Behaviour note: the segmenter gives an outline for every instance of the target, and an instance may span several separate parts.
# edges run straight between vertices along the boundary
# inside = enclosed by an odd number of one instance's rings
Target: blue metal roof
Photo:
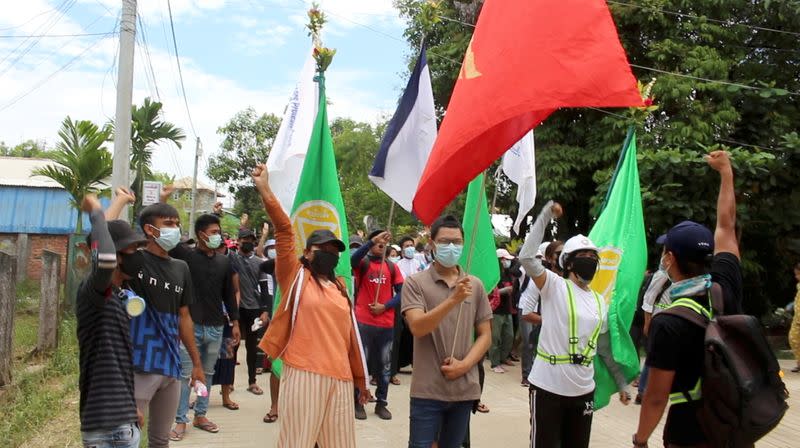
[[[65,190],[56,188],[39,188],[16,186],[0,186],[0,233],[60,234],[69,234],[74,232],[78,211],[70,205],[70,196]],[[83,213],[83,228],[86,233],[91,228],[87,214]],[[102,198],[101,202],[105,208],[109,203],[108,198]]]

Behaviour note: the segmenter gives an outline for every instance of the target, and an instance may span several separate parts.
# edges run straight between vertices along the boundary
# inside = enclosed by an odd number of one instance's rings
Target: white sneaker
[[[501,366],[499,365],[495,367],[492,367],[492,371],[496,373],[506,373],[506,370]]]

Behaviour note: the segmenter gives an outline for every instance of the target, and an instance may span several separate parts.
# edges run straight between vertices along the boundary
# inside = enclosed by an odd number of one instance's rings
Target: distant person
[[[138,448],[143,419],[137,408],[134,393],[134,374],[129,322],[130,316],[126,310],[125,282],[135,274],[122,263],[123,257],[133,253],[147,242],[142,235],[136,235],[127,222],[116,220],[105,221],[99,201],[95,195],[89,194],[82,201],[81,210],[88,213],[92,228],[87,242],[92,252],[92,271],[79,285],[76,303],[77,328],[80,370],[79,385],[80,397],[79,408],[81,435],[84,446],[115,446],[123,448]],[[109,211],[109,218],[116,218],[121,207],[136,200],[134,195],[124,188],[119,188]]]
[[[346,245],[329,230],[315,230],[308,236],[302,257],[298,258],[295,247],[296,236],[291,222],[270,187],[266,166],[258,165],[252,173],[256,188],[274,225],[277,254],[275,274],[281,291],[286,291],[283,303],[276,310],[261,346],[272,359],[282,358],[283,362],[278,408],[281,413],[278,448],[310,448],[317,444],[323,448],[355,448],[354,387],[359,390],[359,400],[362,405],[368,401],[370,394],[367,388],[364,361],[351,302],[343,279],[336,276],[335,271],[341,253],[346,251]]]
[[[458,263],[464,247],[464,232],[459,221],[450,215],[436,220],[431,228],[431,240],[435,245],[432,251],[435,260],[428,270],[415,274],[406,279],[402,292],[402,311],[414,338],[414,357],[411,390],[409,448],[430,448],[436,441],[439,448],[458,448],[465,439],[471,413],[480,400],[481,392],[478,375],[478,368],[491,344],[491,311],[486,291],[478,278],[465,273]]]
[[[797,364],[791,371],[795,373],[800,372],[800,261],[794,265],[794,276],[797,283],[797,293],[794,302],[794,314],[789,333],[789,342]]]
[[[513,322],[511,314],[513,306],[513,278],[511,272],[512,263],[516,258],[505,249],[496,250],[501,275],[500,280],[490,295],[490,303],[493,311],[492,326],[492,344],[489,350],[489,357],[492,371],[496,373],[506,373],[502,365],[514,366],[513,362],[508,359],[511,353],[514,336]]]

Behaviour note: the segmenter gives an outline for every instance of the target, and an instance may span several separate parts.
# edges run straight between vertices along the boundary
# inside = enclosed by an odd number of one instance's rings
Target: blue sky
[[[252,105],[257,111],[281,114],[311,45],[304,26],[309,2],[301,0],[171,0],[176,34],[191,115],[207,156],[217,151],[220,139],[215,130],[236,112]],[[45,141],[49,147],[56,141],[58,128],[65,115],[102,123],[114,116],[118,36],[87,36],[83,37],[0,38],[0,140],[12,145],[27,139]],[[406,60],[412,51],[402,39],[403,22],[389,0],[321,0],[321,8],[330,18],[323,36],[325,45],[338,50],[327,76],[331,115],[373,122],[392,113],[405,82]],[[104,33],[114,30],[121,7],[121,0],[4,0],[0,23],[0,36]],[[147,96],[155,97],[156,86],[165,108],[165,118],[184,128],[191,142],[194,138],[178,86],[177,67],[171,45],[166,0],[138,0],[143,25],[149,56],[141,42],[137,42],[133,102],[140,102]],[[181,150],[159,146],[154,157],[155,168],[181,177],[191,175],[193,143]],[[151,64],[155,77],[155,86],[149,74]]]

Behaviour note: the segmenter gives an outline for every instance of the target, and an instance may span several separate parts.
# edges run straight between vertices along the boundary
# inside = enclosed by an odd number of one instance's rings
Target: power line
[[[0,35],[0,39],[29,38],[57,38],[78,37],[101,36],[106,36],[110,33],[77,33],[75,34],[49,34],[27,35]]]
[[[155,95],[159,102],[161,102],[160,94],[157,83],[157,78],[153,68],[151,55],[147,41],[146,32],[146,28],[142,19],[141,15],[138,15],[139,27],[142,32],[138,34],[141,36],[141,42],[145,53],[145,57],[151,78],[153,82],[153,87],[155,91]],[[145,71],[147,75],[147,68]]]
[[[733,86],[745,89],[761,91],[764,90],[774,90],[772,88],[761,87],[726,81],[717,80],[678,73],[650,67],[643,66],[635,64],[629,64],[633,67],[658,73],[691,79],[701,81],[725,85]],[[786,91],[789,95],[796,96],[800,96],[799,92],[790,91],[787,89],[781,89]]]
[[[16,56],[0,74],[8,71],[38,43],[42,38],[26,37],[24,40],[0,61],[0,66],[5,63],[8,59],[16,54]],[[72,0],[72,4],[69,0],[65,0],[53,11],[57,13],[54,18],[49,19],[42,24],[38,26],[34,32],[39,34],[47,32],[60,21],[66,13],[74,4],[76,0]],[[34,40],[29,44],[28,43],[32,39]],[[22,48],[27,44],[28,44],[23,50]]]
[[[44,11],[43,11],[35,15],[26,21],[22,23],[22,24],[4,28],[0,28],[0,31],[6,31],[14,29],[20,28],[35,20],[37,18],[43,15],[50,13],[51,13],[55,10],[49,9]]]
[[[665,10],[660,8],[632,3],[611,0],[607,0],[608,3],[613,4],[633,7],[648,10],[660,12],[664,14],[688,18],[703,20],[710,22],[731,26],[740,26],[761,31],[765,31],[796,36],[800,37],[800,32],[787,31],[747,24],[730,20],[724,20],[716,19],[673,11]]]
[[[197,133],[194,127],[189,107],[185,89],[177,44],[174,27],[174,23],[171,8],[170,0],[167,0],[167,2],[172,38],[178,70],[181,89],[188,118],[193,134],[197,137]]]

